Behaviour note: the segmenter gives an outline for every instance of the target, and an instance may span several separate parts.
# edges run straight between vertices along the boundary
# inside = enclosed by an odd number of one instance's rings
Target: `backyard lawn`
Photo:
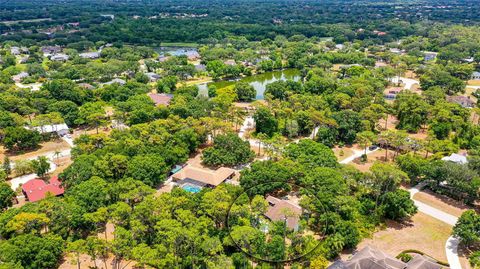
[[[387,222],[386,229],[376,232],[371,238],[363,240],[357,248],[360,249],[367,245],[370,245],[387,253],[393,256],[397,255],[401,252],[408,249],[413,249],[421,251],[441,261],[447,261],[445,250],[445,244],[452,231],[452,227],[442,222],[422,213],[418,213],[411,218],[411,221],[403,224],[391,221]]]

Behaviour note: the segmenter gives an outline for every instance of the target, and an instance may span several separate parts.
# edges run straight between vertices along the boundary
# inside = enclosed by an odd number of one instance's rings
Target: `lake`
[[[207,83],[197,85],[199,89],[199,94],[204,96],[208,96],[208,85],[214,85],[218,89],[233,85],[239,81],[243,81],[248,83],[253,86],[256,91],[256,99],[260,100],[264,99],[264,93],[266,89],[266,85],[272,83],[276,81],[284,81],[288,80],[299,81],[301,77],[300,71],[296,69],[284,69],[286,70],[268,72],[238,79],[239,80],[225,80]]]

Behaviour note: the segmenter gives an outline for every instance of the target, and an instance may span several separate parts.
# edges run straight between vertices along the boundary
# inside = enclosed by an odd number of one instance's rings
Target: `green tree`
[[[148,154],[146,155],[138,155],[132,158],[128,165],[127,175],[137,180],[141,181],[150,187],[154,187],[164,182],[166,179],[169,169],[167,165],[161,155],[157,154]]]
[[[256,92],[253,86],[252,86],[246,82],[237,82],[235,85],[235,90],[239,101],[245,102],[249,102],[255,99],[256,93]]]
[[[9,207],[13,205],[13,198],[14,198],[16,194],[15,193],[8,184],[4,182],[0,182],[0,212],[8,207]]]
[[[3,143],[7,149],[12,150],[26,150],[33,149],[37,147],[41,140],[41,136],[39,132],[35,131],[28,130],[22,127],[7,127],[4,131]]]
[[[32,165],[37,175],[42,178],[46,176],[50,169],[50,163],[47,157],[43,156],[39,156],[37,159],[33,160],[32,161]]]
[[[384,213],[384,217],[394,220],[401,220],[413,215],[417,212],[417,208],[414,203],[412,199],[410,199],[410,193],[405,190],[398,189],[391,192],[387,192],[382,198],[382,204],[381,209]]]
[[[278,123],[277,119],[273,116],[267,108],[261,107],[256,110],[256,111],[253,117],[255,121],[255,128],[257,133],[263,133],[271,137],[274,133],[278,131]]]
[[[254,152],[250,148],[250,144],[248,141],[244,141],[235,134],[234,133],[230,133],[225,135],[219,135],[215,137],[213,147],[204,150],[202,157],[204,163],[208,165],[217,166],[224,165],[229,166],[233,166],[246,163],[252,160],[254,156]]]
[[[454,227],[452,234],[458,237],[468,248],[477,243],[480,242],[480,216],[473,210],[468,210],[463,212]]]

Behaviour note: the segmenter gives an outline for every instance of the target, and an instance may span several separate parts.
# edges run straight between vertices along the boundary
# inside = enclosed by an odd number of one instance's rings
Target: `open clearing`
[[[411,218],[410,222],[402,223],[388,221],[386,229],[376,232],[371,238],[363,240],[357,248],[360,249],[367,245],[370,245],[387,253],[393,256],[397,255],[402,251],[409,249],[413,249],[421,251],[439,260],[443,261],[447,260],[445,252],[445,243],[450,235],[452,230],[451,226],[422,213],[418,213]]]
[[[2,160],[2,162],[6,154],[10,159],[14,161],[17,160],[22,160],[32,158],[46,154],[52,152],[65,150],[70,148],[69,144],[63,140],[61,139],[57,139],[55,140],[43,143],[40,144],[40,148],[38,150],[34,151],[27,152],[23,154],[12,154],[6,151],[6,149],[2,147],[0,147],[0,160]]]

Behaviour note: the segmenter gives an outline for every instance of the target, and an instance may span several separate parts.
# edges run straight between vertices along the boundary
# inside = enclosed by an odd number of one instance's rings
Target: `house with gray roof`
[[[432,259],[420,254],[412,254],[413,258],[409,262],[404,262],[370,246],[367,246],[357,252],[347,261],[338,260],[328,267],[328,269],[435,269],[448,268],[441,265]]]
[[[471,78],[473,80],[480,80],[480,72],[473,72]]]
[[[67,61],[69,60],[69,56],[65,54],[55,54],[50,57],[50,60],[55,61]]]

